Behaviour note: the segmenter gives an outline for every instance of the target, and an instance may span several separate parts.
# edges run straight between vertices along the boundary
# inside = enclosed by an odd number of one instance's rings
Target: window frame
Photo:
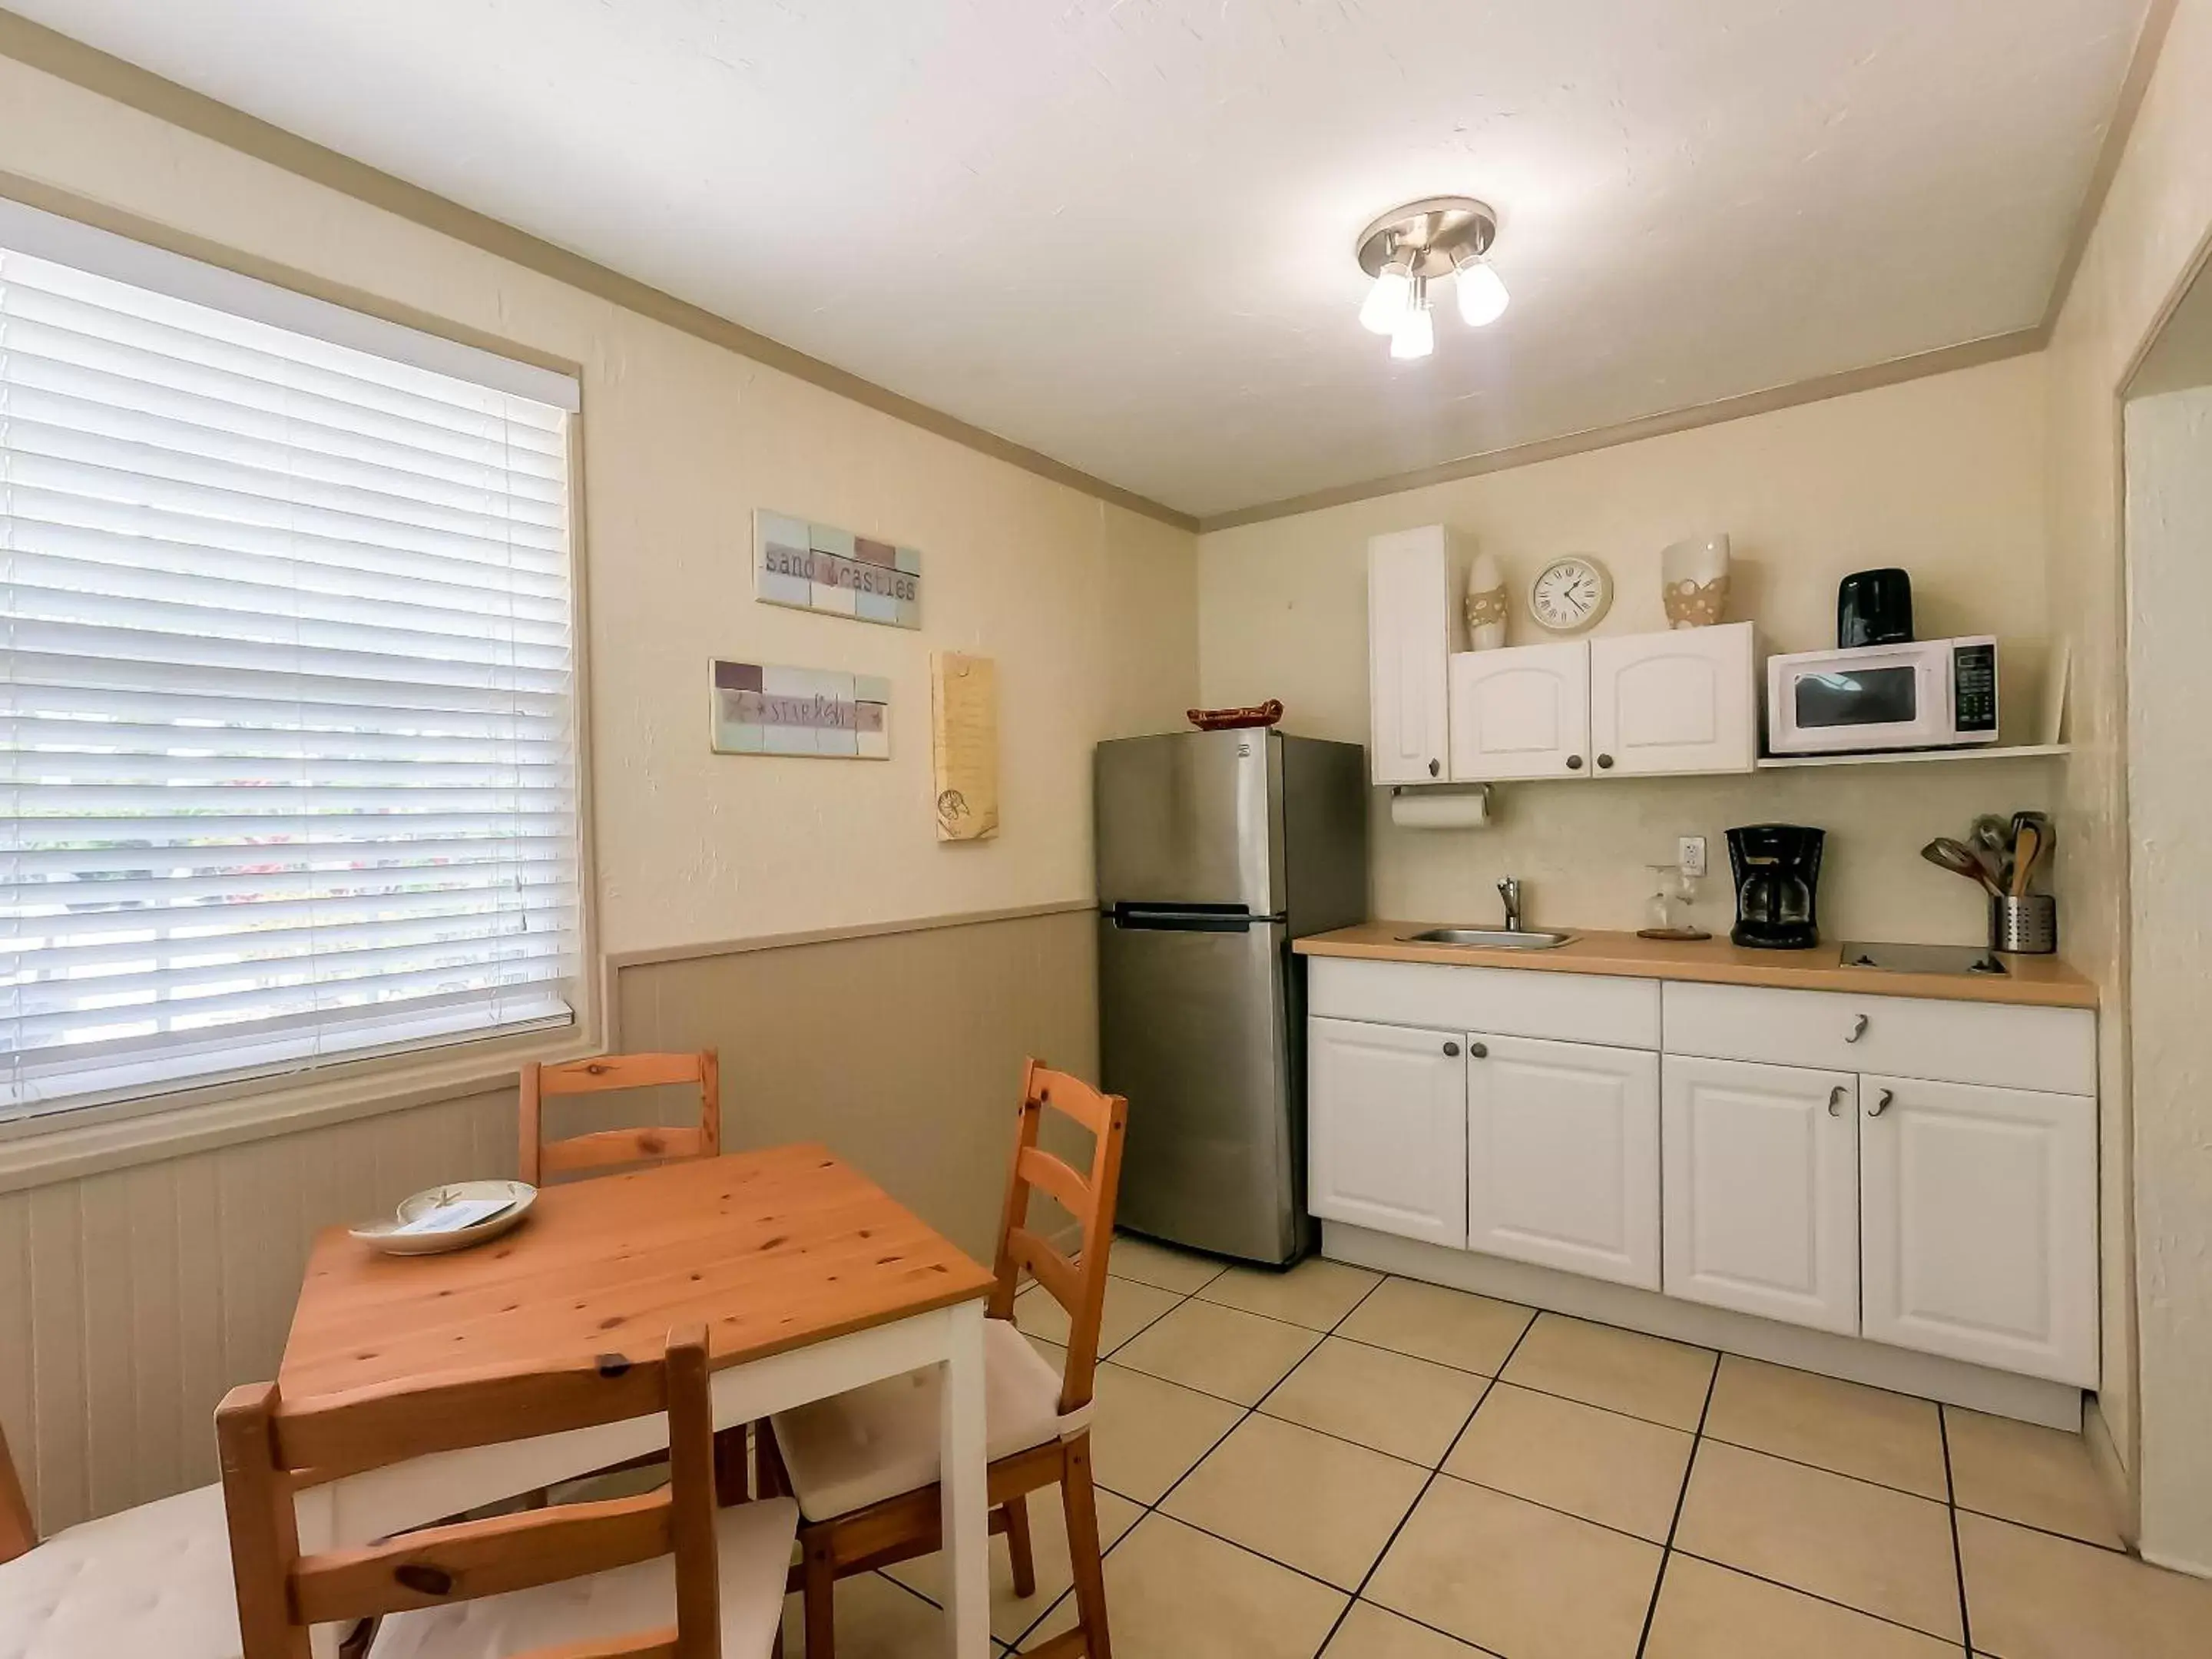
[[[568,987],[574,1018],[568,1026],[441,1039],[49,1109],[0,1122],[0,1194],[338,1122],[514,1089],[522,1063],[551,1061],[599,1052],[612,1001],[612,975],[599,950],[592,767],[588,534],[585,483],[586,398],[581,363],[252,257],[215,247],[149,222],[70,200],[67,215],[0,191],[0,240],[23,252],[381,356],[396,356],[380,343],[412,337],[428,349],[397,360],[489,386],[483,366],[503,365],[517,373],[507,389],[552,403],[550,376],[568,382],[566,490],[572,737],[575,780],[576,970]]]

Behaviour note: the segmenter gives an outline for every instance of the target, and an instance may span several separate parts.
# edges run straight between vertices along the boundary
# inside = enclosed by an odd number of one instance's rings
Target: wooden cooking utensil
[[[1976,881],[1994,896],[2002,896],[2004,891],[1975,853],[1954,838],[1940,836],[1921,848],[1921,857],[1938,867]]]
[[[2011,846],[2015,827],[1995,814],[1983,814],[1974,819],[1966,844],[1972,850],[2001,887],[2008,885],[2011,873]]]
[[[2014,841],[2011,883],[2011,896],[2016,899],[2026,896],[2041,845],[2039,832],[2034,823],[2021,824]]]

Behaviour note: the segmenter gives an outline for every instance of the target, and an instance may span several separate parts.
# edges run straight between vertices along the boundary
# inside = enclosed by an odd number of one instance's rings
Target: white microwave
[[[1778,756],[1954,747],[1996,743],[1998,733],[1997,642],[1993,636],[1976,636],[1771,656],[1767,661],[1768,750]]]

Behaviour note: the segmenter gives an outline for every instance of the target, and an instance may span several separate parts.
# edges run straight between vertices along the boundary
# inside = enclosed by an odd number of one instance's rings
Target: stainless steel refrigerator
[[[1294,1261],[1310,1249],[1312,1226],[1305,1211],[1303,963],[1290,951],[1291,939],[1364,920],[1366,897],[1366,775],[1362,748],[1255,730],[1170,734],[1100,743],[1094,759],[1103,1084],[1130,1103],[1118,1219],[1133,1231],[1218,1254],[1273,1264]]]

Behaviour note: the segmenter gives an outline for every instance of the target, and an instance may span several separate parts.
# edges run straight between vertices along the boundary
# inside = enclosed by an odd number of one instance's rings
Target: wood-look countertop
[[[1702,942],[1654,941],[1625,932],[1565,928],[1571,942],[1548,950],[1503,949],[1413,942],[1408,936],[1450,922],[1376,921],[1297,939],[1292,947],[1300,954],[1836,992],[2087,1009],[2098,1006],[2095,984],[2056,956],[2007,956],[2005,976],[1955,975],[1844,967],[1839,940],[1804,951],[1738,948],[1722,937]]]

